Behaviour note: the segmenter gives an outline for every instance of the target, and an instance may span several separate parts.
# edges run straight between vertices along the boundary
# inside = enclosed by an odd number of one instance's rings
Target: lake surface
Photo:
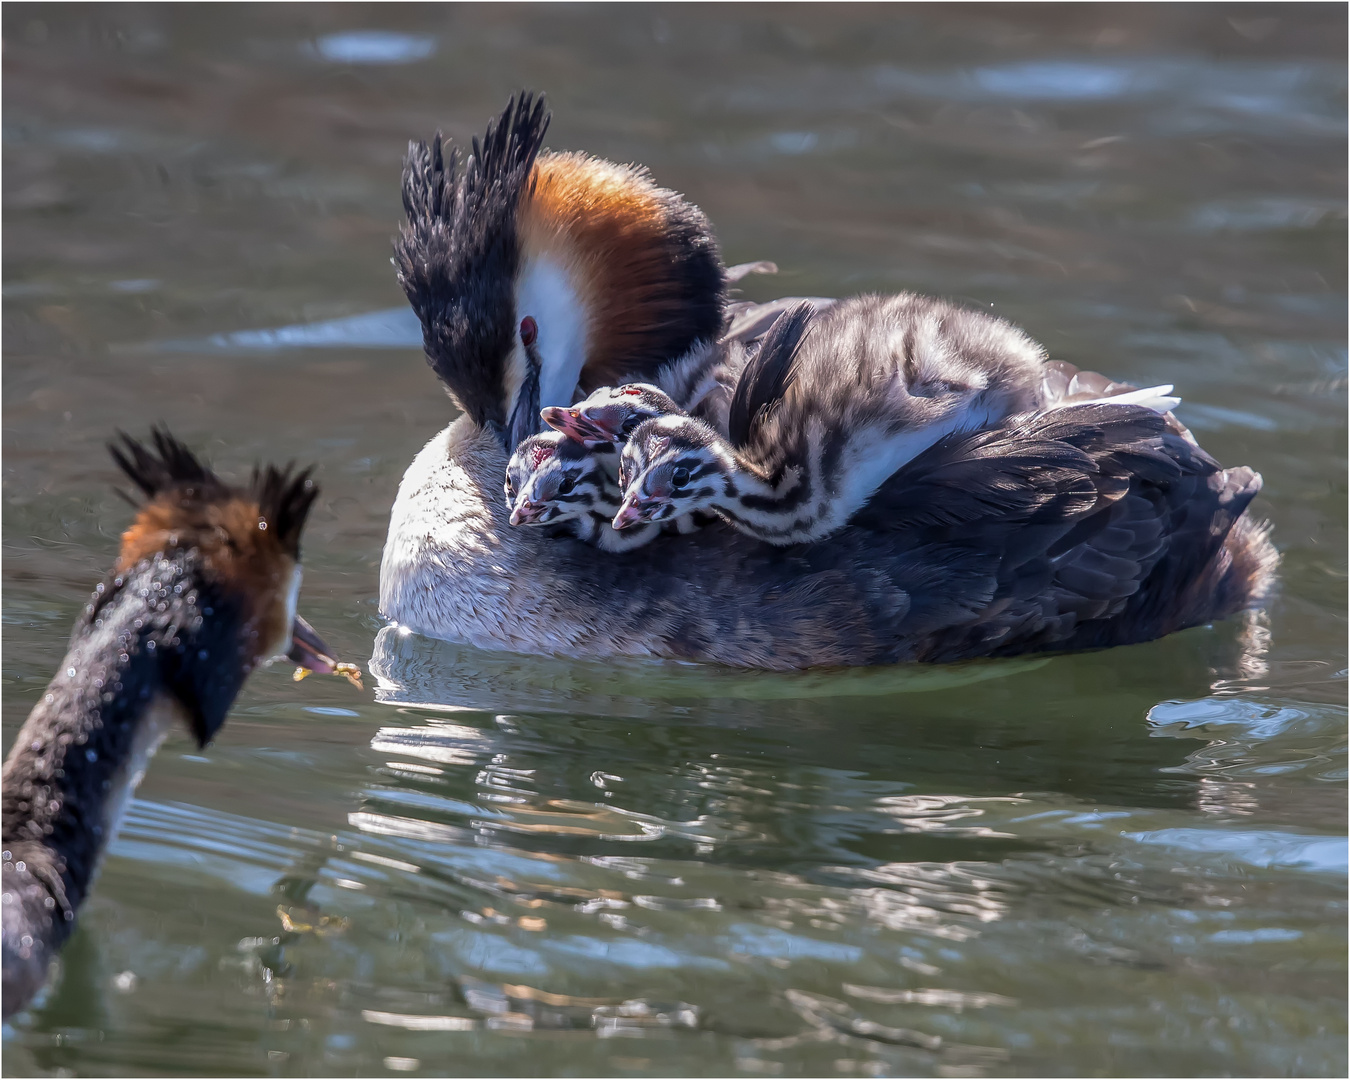
[[[8,1075],[1344,1075],[1346,1071],[1346,15],[1344,7],[321,7],[42,7],[4,5],[3,717],[6,748],[61,657],[70,627],[129,520],[103,443],[161,420],[235,477],[256,459],[319,461],[323,495],[306,530],[303,611],[344,657],[366,663],[376,648],[378,562],[401,471],[453,412],[415,347],[389,260],[407,139],[475,133],[520,85],[548,91],[556,114],[548,144],[641,163],[709,211],[729,262],[773,258],[782,273],[746,283],[749,297],[909,289],[950,296],[1016,320],[1060,358],[1141,384],[1176,383],[1181,417],[1222,462],[1258,467],[1284,565],[1268,612],[1106,654],[795,678],[667,664],[592,665],[486,653],[384,631],[367,691],[277,668],[253,676],[216,743],[202,754],[176,733],[154,762],[46,998],[3,1030]]]

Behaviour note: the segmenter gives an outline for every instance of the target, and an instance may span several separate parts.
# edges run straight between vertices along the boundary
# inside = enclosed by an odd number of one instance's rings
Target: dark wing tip
[[[756,423],[769,408],[782,397],[791,383],[793,364],[815,311],[812,302],[802,301],[780,316],[765,335],[757,355],[750,360],[737,383],[729,409],[728,428],[731,444],[738,447],[746,444]]]
[[[110,442],[108,448],[114,462],[149,499],[170,488],[193,484],[205,490],[223,488],[221,481],[186,445],[171,434],[166,426],[161,425],[151,429],[152,450],[122,431],[117,432],[118,441]]]

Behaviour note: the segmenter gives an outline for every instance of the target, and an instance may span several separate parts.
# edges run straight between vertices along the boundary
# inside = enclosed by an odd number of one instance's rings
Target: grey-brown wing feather
[[[726,310],[726,323],[721,340],[725,342],[740,342],[749,343],[761,339],[782,316],[804,302],[810,303],[819,312],[827,309],[837,303],[836,299],[820,297],[785,297],[773,301],[765,302],[735,301],[728,304]]]
[[[766,410],[782,399],[792,381],[793,363],[815,310],[810,301],[802,301],[777,319],[764,337],[757,354],[746,363],[737,382],[730,404],[727,421],[729,438],[733,446],[744,446]]]
[[[1043,366],[1043,376],[1040,391],[1040,409],[1053,409],[1116,396],[1140,389],[1136,384],[1111,379],[1097,372],[1081,369],[1065,361],[1047,361]],[[1170,411],[1167,415],[1167,427],[1195,445],[1195,439]]]
[[[820,665],[939,661],[1137,642],[1233,613],[1263,599],[1271,585],[1276,557],[1263,524],[1241,513],[1260,483],[1249,469],[1222,470],[1143,408],[1096,406],[1054,412],[1030,422],[944,441],[908,463],[843,530],[818,543],[775,548],[719,524],[598,561],[593,549],[575,541],[550,542],[532,532],[518,538],[528,557],[554,568],[548,579],[562,610],[592,610],[595,596],[608,597],[593,632],[641,644],[657,655],[779,669]],[[614,590],[616,572],[626,584]]]
[[[1178,615],[1178,594],[1212,565],[1231,525],[1259,488],[1259,478],[1249,470],[1221,471],[1212,458],[1169,429],[1166,418],[1134,406],[1074,406],[1030,418],[1012,427],[944,440],[893,477],[854,522],[863,527],[914,534],[943,533],[954,551],[988,556],[982,606],[967,625],[938,633],[927,658],[1052,648],[1074,648],[1118,642],[1122,622],[1133,624],[1141,640],[1186,623]]]

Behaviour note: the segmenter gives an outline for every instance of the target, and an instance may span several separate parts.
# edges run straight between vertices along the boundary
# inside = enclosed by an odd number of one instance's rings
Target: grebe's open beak
[[[539,524],[543,522],[545,513],[548,509],[547,504],[539,504],[527,501],[519,504],[513,509],[510,518],[510,524],[514,526],[534,524]]]
[[[363,689],[360,668],[353,664],[338,661],[332,657],[332,652],[309,623],[297,614],[293,622],[291,647],[286,658],[299,665],[294,676],[297,682],[311,672],[319,674],[338,674],[345,678],[358,689]]]
[[[310,624],[300,616],[296,615],[293,627],[292,645],[286,655],[288,659],[302,667],[319,674],[331,674],[337,670],[339,662],[331,656],[331,651]]]

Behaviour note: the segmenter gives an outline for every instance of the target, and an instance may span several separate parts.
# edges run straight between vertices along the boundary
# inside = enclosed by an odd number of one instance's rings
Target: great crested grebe
[[[620,506],[620,496],[612,444],[603,444],[611,451],[606,455],[555,430],[530,436],[521,442],[508,463],[504,488],[511,511],[510,525],[548,526],[605,551],[628,551],[650,541],[661,532],[660,524],[618,531],[611,524]]]
[[[1143,408],[1075,404],[1094,388],[1116,389],[1107,379],[1044,362],[1041,386],[1053,387],[1060,409],[996,420],[990,430],[950,433],[891,474],[844,526],[816,543],[775,546],[719,524],[688,537],[664,536],[631,552],[609,553],[509,525],[500,490],[510,452],[539,427],[538,409],[571,406],[600,387],[652,383],[685,408],[668,379],[677,368],[688,385],[711,371],[717,387],[737,386],[746,348],[795,304],[729,305],[715,242],[701,213],[639,172],[575,154],[540,154],[546,116],[538,102],[515,98],[459,168],[437,142],[412,146],[404,170],[405,225],[396,252],[399,278],[422,324],[428,361],[464,413],[420,451],[399,485],[381,569],[381,610],[391,621],[424,634],[489,648],[579,656],[647,655],[777,669],[962,658],[1137,642],[1239,611],[1265,596],[1277,560],[1264,528],[1242,512],[1260,484],[1250,469],[1221,470],[1172,418]]]
[[[127,437],[111,450],[118,465],[146,496],[133,523],[124,533],[119,558],[78,619],[57,674],[20,729],[3,769],[3,1010],[6,1017],[25,1006],[45,982],[51,962],[73,929],[76,916],[149,759],[172,725],[183,722],[201,747],[214,737],[252,668],[282,653],[313,671],[334,671],[327,648],[295,611],[301,582],[298,539],[317,492],[308,471],[257,469],[248,488],[229,487],[166,431],[155,431],[152,450]]]
[[[555,406],[541,409],[541,417],[550,427],[590,446],[622,446],[637,427],[646,420],[670,415],[685,416],[689,415],[666,393],[656,386],[639,383],[629,383],[613,387],[602,387],[569,408]]]
[[[427,359],[462,410],[479,426],[502,433],[510,448],[540,429],[539,408],[573,401],[576,391],[619,382],[634,373],[670,366],[682,383],[708,390],[702,357],[712,352],[723,324],[726,278],[711,229],[702,212],[674,193],[657,187],[643,171],[575,153],[539,153],[549,119],[543,100],[521,94],[489,128],[461,169],[453,150],[447,161],[440,138],[410,146],[403,177],[403,202],[410,223],[395,251],[399,279],[422,323]]]

